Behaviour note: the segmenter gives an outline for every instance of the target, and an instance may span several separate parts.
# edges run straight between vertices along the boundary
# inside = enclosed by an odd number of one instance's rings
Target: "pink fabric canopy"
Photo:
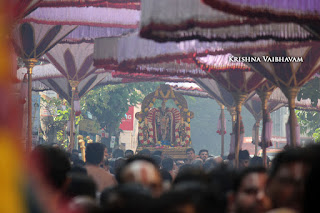
[[[24,23],[16,25],[13,31],[13,44],[18,55],[19,56],[24,59],[34,58],[37,59],[44,55],[48,51],[73,30],[77,27],[76,26],[68,25],[60,26],[62,25],[51,26],[53,25],[47,25],[32,23]]]
[[[209,5],[213,8],[221,10],[230,13],[252,17],[257,18],[261,18],[265,17],[273,21],[278,21],[285,22],[283,21],[302,23],[300,24],[305,24],[309,22],[320,22],[320,2],[317,0],[294,0],[296,1],[288,0],[271,0],[267,1],[263,0],[201,0],[205,3]]]
[[[86,0],[82,1],[76,0],[43,0],[43,2],[38,6],[43,7],[72,7],[70,6],[78,7],[82,7],[87,6],[85,7],[92,6],[100,7],[119,8],[136,9],[140,9],[140,0]]]
[[[266,19],[257,18],[253,19],[243,16],[232,15],[212,8],[204,4],[199,0],[142,0],[140,34],[142,37],[147,38],[161,42],[172,41],[182,41],[196,39],[207,41],[250,41],[266,39],[272,39],[280,41],[300,41],[312,39],[318,39],[314,36],[298,25],[293,23],[271,23]]]
[[[137,28],[140,18],[140,11],[136,10],[132,10],[119,8],[95,7],[70,7],[52,8],[42,7],[44,8],[39,8],[27,16],[21,21],[26,22],[32,22],[44,24],[59,25],[85,25],[97,27],[107,27],[130,28]]]

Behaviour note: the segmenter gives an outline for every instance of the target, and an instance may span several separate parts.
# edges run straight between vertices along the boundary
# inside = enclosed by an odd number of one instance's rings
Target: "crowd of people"
[[[148,149],[144,149],[136,154],[131,150],[115,149],[112,153],[108,153],[108,149],[101,143],[91,143],[86,146],[85,158],[86,162],[82,161],[81,152],[74,150],[70,154],[56,147],[41,145],[35,148],[31,154],[32,167],[30,171],[30,186],[37,190],[28,190],[28,207],[34,212],[47,212],[46,209],[53,209],[57,212],[108,212],[112,213],[133,212],[145,213],[143,212],[195,213],[199,212],[236,213],[289,212],[305,213],[317,211],[317,197],[319,186],[318,163],[320,159],[320,145],[313,145],[303,148],[287,149],[281,152],[272,160],[267,168],[263,167],[262,159],[256,156],[251,158],[247,150],[241,150],[239,154],[239,168],[235,168],[231,160],[210,156],[208,150],[202,149],[197,154],[193,148],[186,149],[186,159],[175,159],[163,154],[161,150],[151,153]]]

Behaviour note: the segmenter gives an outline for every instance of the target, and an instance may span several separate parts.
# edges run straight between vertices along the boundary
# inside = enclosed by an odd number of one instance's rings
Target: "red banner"
[[[124,118],[122,118],[121,123],[119,127],[120,129],[124,130],[131,131],[133,130],[133,126],[134,112],[134,106],[130,106],[128,112],[126,113]]]

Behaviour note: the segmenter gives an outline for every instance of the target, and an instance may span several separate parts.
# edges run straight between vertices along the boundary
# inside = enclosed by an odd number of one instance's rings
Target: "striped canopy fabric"
[[[314,74],[320,70],[320,42],[312,42],[308,46],[297,48],[291,48],[279,50],[275,50],[267,52],[257,52],[250,54],[246,54],[242,56],[264,57],[263,56],[267,59],[262,58],[261,62],[255,63],[248,63],[247,65],[257,72],[261,74],[271,82],[280,88],[299,87],[303,86]],[[276,59],[284,61],[282,63],[278,62],[279,63],[271,61]],[[297,61],[299,57],[302,61]],[[293,60],[291,62],[288,60]]]
[[[140,18],[140,11],[121,8],[95,7],[60,7],[56,8],[48,7],[41,7],[31,13],[22,20],[24,22],[32,22],[44,24],[59,25],[84,25],[98,27],[106,27],[127,28],[136,29],[138,26]]]
[[[23,24],[18,24],[15,28],[13,32],[13,44],[17,53],[21,58],[26,59],[32,59],[30,58],[38,59],[44,55],[48,51],[52,48],[62,39],[72,31],[76,28],[76,26],[68,25],[47,25],[32,23],[21,23]]]
[[[210,7],[204,4],[199,0],[141,0],[141,12],[140,35],[145,38],[155,40],[159,42],[176,41],[176,42],[195,39],[206,41],[251,41],[267,39],[271,39],[279,41],[306,41],[310,39],[319,39],[307,31],[302,27],[297,24],[291,23],[272,23],[264,18],[251,18],[243,16],[229,14]]]
[[[274,21],[285,21],[296,22],[301,24],[305,24],[309,22],[320,22],[320,2],[317,0],[294,0],[296,1],[288,0],[283,0],[279,1],[275,0],[268,1],[262,0],[201,0],[205,3],[209,5],[213,8],[228,12],[229,13],[247,16],[255,18],[256,17],[260,18],[264,17]]]
[[[214,79],[205,78],[196,78],[195,80],[199,86],[209,93],[212,97],[223,105],[229,108],[235,107],[235,102],[230,92],[229,92],[223,87],[217,83]]]
[[[39,81],[41,82],[51,89],[58,93],[61,97],[65,99],[70,103],[71,103],[72,93],[72,89],[70,85],[68,80],[65,78],[50,78],[46,79],[43,79]],[[77,88],[78,96],[79,98],[83,97],[86,93],[92,89],[103,80],[107,77],[108,73],[103,73],[95,74],[95,73],[89,75],[80,82]]]
[[[43,1],[40,5],[40,7],[69,7],[73,6],[76,7],[93,6],[104,7],[119,8],[136,9],[140,9],[140,0],[81,0],[83,1],[75,0],[43,0]]]
[[[194,57],[195,63],[204,70],[223,87],[232,94],[236,96],[240,94],[248,94],[253,93],[256,88],[266,81],[266,80],[263,76],[256,72],[253,72],[250,68],[245,65],[239,64],[239,69],[233,69],[233,67],[227,63],[225,66],[223,62],[227,57],[223,55],[217,56],[212,56],[208,55],[210,56],[200,58]],[[221,70],[215,68],[223,66]],[[218,60],[215,58],[222,58],[222,60]],[[217,61],[222,61],[220,65]],[[238,65],[233,65],[236,66]]]
[[[10,15],[13,16],[12,18],[14,22],[18,21],[18,20],[23,18],[37,8],[43,0],[9,0],[11,1],[6,1],[5,6],[10,12]]]
[[[262,118],[262,104],[260,98],[259,99],[258,95],[254,95],[253,97],[247,100],[244,104],[244,105],[248,110],[254,117],[256,121],[260,121]],[[279,102],[272,100],[271,99],[268,103],[268,112],[270,113],[277,110],[282,107],[287,105],[285,103]]]
[[[46,55],[47,59],[62,73],[62,75],[66,77],[68,81],[77,81],[79,82],[84,79],[89,75],[95,72],[97,68],[93,66],[93,44],[88,43],[74,44],[69,44],[66,43],[62,44],[58,44],[50,51]]]
[[[208,42],[203,43],[195,41],[191,41],[178,43],[170,42],[164,44],[160,44],[156,42],[149,40],[140,38],[137,33],[127,35],[118,37],[102,38],[95,40],[95,47],[94,54],[95,66],[103,66],[106,64],[111,64],[120,65],[125,64],[126,66],[133,65],[157,62],[171,61],[173,60],[191,58],[194,53],[206,55],[206,51],[209,49],[213,51],[219,49],[216,45]]]

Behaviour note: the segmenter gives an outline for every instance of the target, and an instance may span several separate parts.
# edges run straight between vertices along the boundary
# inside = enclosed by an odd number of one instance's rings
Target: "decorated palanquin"
[[[174,148],[178,149],[185,150],[185,147],[189,147],[191,143],[190,126],[190,121],[194,115],[188,108],[187,102],[182,94],[175,93],[169,85],[160,85],[155,92],[153,92],[146,96],[142,103],[141,112],[136,113],[136,117],[139,121],[138,150],[144,148],[150,148],[151,150],[160,148],[163,149],[170,149]],[[166,103],[169,99],[173,100],[177,107],[178,108],[170,108],[166,106]],[[154,105],[157,99],[161,101],[161,107],[155,108]]]

